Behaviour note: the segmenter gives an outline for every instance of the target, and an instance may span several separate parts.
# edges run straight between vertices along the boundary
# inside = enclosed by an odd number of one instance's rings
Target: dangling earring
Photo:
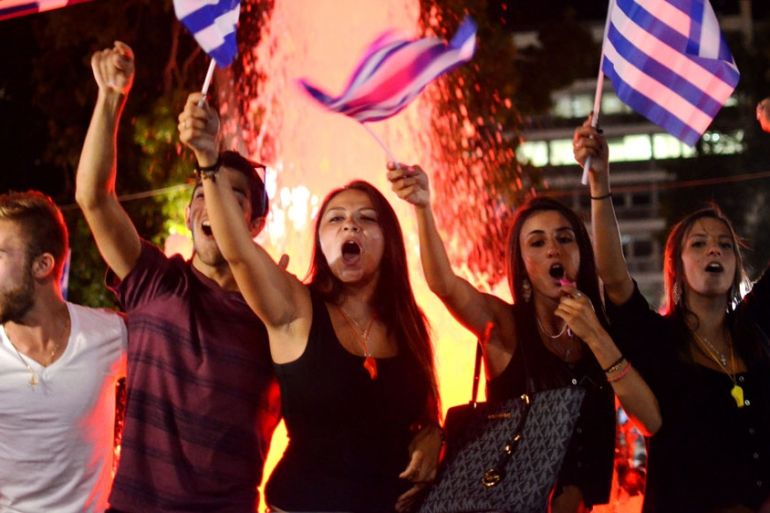
[[[522,280],[522,296],[525,302],[528,303],[530,302],[532,294],[531,284],[527,277]]]
[[[673,298],[674,305],[678,305],[681,303],[682,295],[682,288],[680,282],[678,280],[674,282],[672,294]]]

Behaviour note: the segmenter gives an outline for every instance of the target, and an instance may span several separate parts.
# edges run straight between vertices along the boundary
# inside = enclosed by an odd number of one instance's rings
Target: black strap
[[[482,344],[480,338],[477,343],[474,369],[474,373],[472,387],[471,405],[475,408],[477,404],[477,399],[480,379],[480,375],[482,358]]]
[[[523,432],[530,409],[532,395],[534,391],[534,385],[529,370],[523,343],[519,342],[516,349],[521,352],[525,375],[525,386],[527,391],[519,397],[524,407],[520,418],[511,436],[506,442],[499,453],[497,461],[482,474],[481,482],[485,488],[492,488],[505,478],[505,466],[516,451],[523,437]],[[472,388],[471,406],[476,409],[482,358],[482,339],[477,341]]]
[[[477,341],[472,388],[472,394],[470,403],[474,408],[478,402],[478,392],[480,380],[482,357],[482,340],[480,337]],[[534,380],[529,370],[529,364],[527,358],[527,354],[524,348],[525,344],[523,340],[517,343],[516,349],[521,355],[524,371],[526,394],[531,397],[535,392]],[[515,352],[512,358],[516,357]]]

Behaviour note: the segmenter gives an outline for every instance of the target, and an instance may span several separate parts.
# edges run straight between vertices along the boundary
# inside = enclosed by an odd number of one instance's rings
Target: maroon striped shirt
[[[168,259],[156,246],[143,242],[141,255],[135,266],[121,283],[112,275],[107,277],[128,316],[128,387],[126,419],[119,466],[110,498],[112,508],[129,512],[205,512],[240,513],[256,511],[263,464],[272,434],[280,415],[279,396],[264,326],[238,293],[226,291],[200,273],[178,255]]]

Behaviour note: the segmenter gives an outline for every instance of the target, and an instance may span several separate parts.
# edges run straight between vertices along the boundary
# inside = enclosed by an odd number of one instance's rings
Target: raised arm
[[[388,178],[391,182],[393,191],[402,199],[413,205],[416,215],[419,238],[421,263],[428,286],[441,300],[455,317],[465,326],[479,337],[483,337],[490,322],[496,323],[500,317],[511,318],[506,303],[492,295],[482,293],[453,271],[431,209],[429,182],[427,175],[419,166],[394,165],[389,163]]]
[[[206,206],[206,212],[218,247],[230,267],[241,292],[250,306],[273,334],[291,326],[296,329],[296,321],[305,321],[308,329],[311,309],[309,293],[306,287],[293,276],[278,266],[264,249],[255,243],[253,239],[264,224],[264,218],[251,219],[250,203],[245,195],[244,186],[238,187],[237,182],[242,175],[236,170],[220,167],[214,174],[202,176],[202,185]],[[180,140],[194,151],[199,167],[208,167],[216,164],[219,157],[219,120],[215,111],[206,103],[199,105],[201,93],[194,93],[189,96],[184,110],[179,117]]]
[[[590,126],[590,117],[583,125],[575,130],[573,139],[575,158],[582,167],[586,159],[591,156],[591,169],[589,175],[593,235],[598,273],[604,284],[608,299],[615,304],[623,304],[630,298],[634,288],[622,250],[619,229],[610,191],[609,178],[609,153],[606,141],[600,132]]]
[[[613,340],[599,322],[588,297],[571,286],[564,286],[563,290],[564,294],[555,312],[556,315],[564,320],[575,335],[585,342],[606,374],[608,381],[629,417],[646,436],[650,436],[660,429],[662,421],[659,405],[656,398],[644,379],[625,359]]]
[[[141,252],[140,238],[131,220],[118,201],[115,186],[117,171],[116,143],[118,126],[124,105],[134,79],[134,60],[131,48],[117,41],[113,47],[93,54],[91,61],[94,76],[98,86],[97,100],[81,154],[76,177],[76,200],[84,214],[103,259],[119,278],[123,279],[134,266]]]

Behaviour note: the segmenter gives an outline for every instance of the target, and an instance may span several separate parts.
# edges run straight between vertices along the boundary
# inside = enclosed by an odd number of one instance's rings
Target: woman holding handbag
[[[582,221],[570,210],[552,199],[536,198],[521,206],[516,212],[508,243],[507,276],[514,304],[478,290],[452,270],[431,211],[428,177],[419,166],[389,165],[388,177],[397,195],[414,206],[417,217],[422,265],[429,286],[459,321],[482,341],[489,400],[496,401],[516,397],[528,390],[525,380],[526,373],[534,380],[536,391],[573,385],[587,390],[580,414],[552,495],[551,512],[570,513],[585,511],[608,500],[612,474],[615,425],[613,390],[629,413],[647,433],[654,433],[660,426],[660,418],[654,397],[642,379],[625,360],[607,333],[590,241]]]
[[[606,291],[607,309],[619,346],[649,384],[659,401],[663,427],[648,440],[649,464],[644,513],[681,513],[770,511],[770,342],[770,273],[765,272],[749,293],[741,297],[746,282],[737,238],[730,223],[717,207],[704,208],[687,216],[670,230],[664,256],[665,303],[662,315],[651,310],[625,266],[609,184],[608,145],[600,132],[590,126],[590,119],[574,133],[574,153],[579,164],[591,157],[589,179],[598,267]]]
[[[180,139],[194,150],[201,182],[193,200],[198,206],[204,237],[214,238],[246,301],[267,327],[270,350],[281,391],[281,407],[290,443],[266,484],[266,499],[273,511],[384,513],[408,510],[420,492],[434,476],[442,443],[439,425],[440,407],[432,350],[425,317],[415,301],[409,280],[403,238],[396,214],[376,187],[359,180],[331,192],[320,205],[313,235],[313,257],[308,283],[303,283],[280,266],[252,238],[263,217],[249,223],[242,179],[218,160],[218,116],[208,105],[198,105],[200,94],[191,95],[180,119]]]

